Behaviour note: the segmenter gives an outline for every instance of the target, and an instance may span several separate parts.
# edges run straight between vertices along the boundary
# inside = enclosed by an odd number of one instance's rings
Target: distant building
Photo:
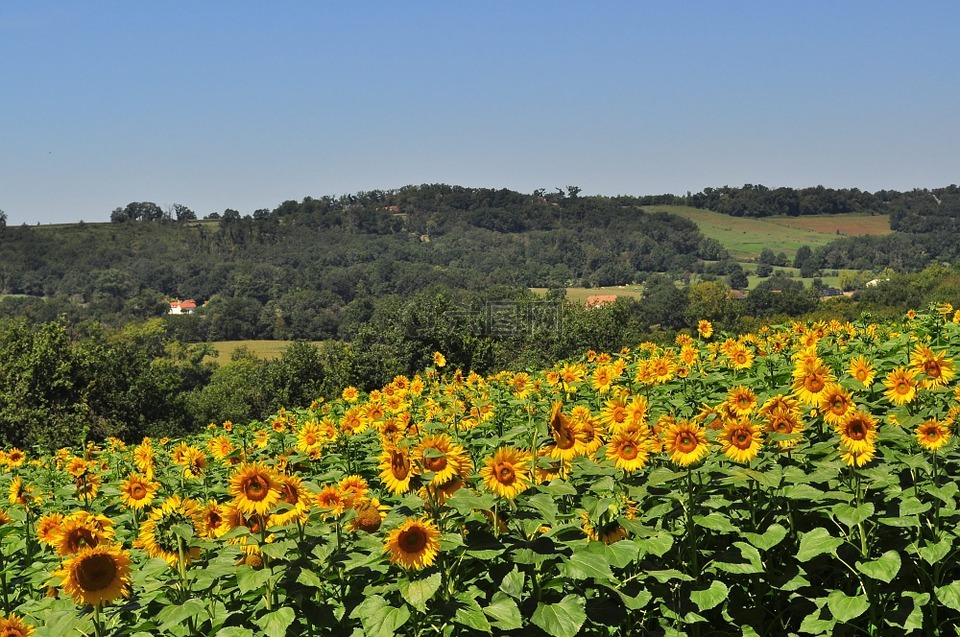
[[[191,314],[196,310],[197,305],[194,299],[189,299],[182,301],[171,301],[168,313],[172,315]]]
[[[590,295],[586,301],[586,307],[589,309],[596,308],[601,306],[615,303],[618,297],[617,295]]]

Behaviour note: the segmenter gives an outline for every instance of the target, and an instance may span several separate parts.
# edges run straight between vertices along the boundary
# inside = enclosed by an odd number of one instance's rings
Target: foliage
[[[244,423],[223,422],[187,439],[149,439],[133,448],[116,439],[43,455],[8,448],[1,457],[10,506],[0,519],[0,603],[36,628],[35,637],[69,634],[122,635],[404,635],[545,634],[553,636],[659,634],[951,634],[960,616],[960,571],[954,558],[960,489],[956,486],[958,396],[954,353],[960,345],[960,315],[942,303],[892,324],[826,322],[767,328],[737,339],[700,327],[703,335],[663,346],[648,342],[614,354],[593,351],[538,372],[503,371],[483,377],[452,368],[438,352],[422,375],[396,377],[375,392],[344,391],[342,398]],[[111,566],[69,577],[78,559]],[[123,336],[142,343],[154,339],[149,328]],[[889,381],[907,369],[911,392]],[[300,346],[296,359],[312,360]]]

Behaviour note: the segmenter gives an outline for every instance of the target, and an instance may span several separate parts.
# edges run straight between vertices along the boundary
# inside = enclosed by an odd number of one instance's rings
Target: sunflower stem
[[[93,613],[92,620],[93,618],[94,629],[96,637],[103,637],[104,633],[101,612],[101,604],[95,604],[93,608]]]
[[[2,544],[0,544],[0,589],[2,589],[2,597],[4,613],[5,615],[9,616],[11,610],[9,600],[8,585],[6,575],[6,560],[2,548]]]

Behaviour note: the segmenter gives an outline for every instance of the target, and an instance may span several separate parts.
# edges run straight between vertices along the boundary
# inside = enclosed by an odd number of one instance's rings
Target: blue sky
[[[960,39],[955,36],[959,2],[810,1],[806,2],[500,2],[124,2],[5,2],[0,8],[0,202],[10,224],[108,220],[110,211],[131,201],[185,204],[201,215],[231,207],[245,214],[288,200],[428,183],[517,189],[522,192],[578,185],[586,195],[681,193],[711,186],[753,184],[908,189],[960,182]]]

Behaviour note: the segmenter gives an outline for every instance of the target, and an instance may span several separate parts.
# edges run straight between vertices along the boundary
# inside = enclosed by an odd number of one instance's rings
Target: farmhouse
[[[194,299],[189,299],[182,301],[171,301],[168,313],[172,315],[191,314],[196,310],[197,305]]]

